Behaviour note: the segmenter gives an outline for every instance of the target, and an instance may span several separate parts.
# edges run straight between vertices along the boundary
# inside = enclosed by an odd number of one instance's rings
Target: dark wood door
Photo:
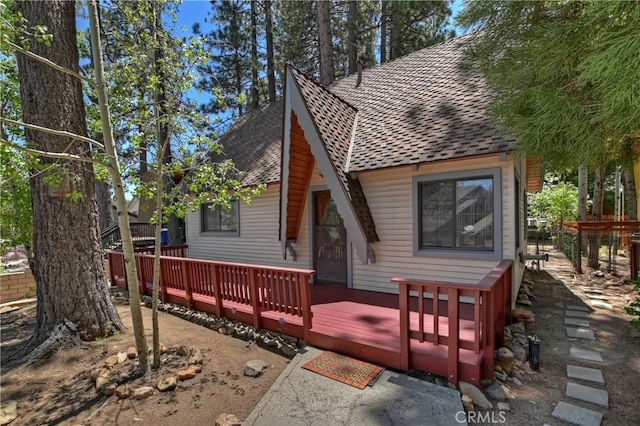
[[[343,224],[343,220],[338,213],[336,205],[332,199],[329,191],[314,192],[314,267],[316,271],[317,282],[347,286],[347,234]]]

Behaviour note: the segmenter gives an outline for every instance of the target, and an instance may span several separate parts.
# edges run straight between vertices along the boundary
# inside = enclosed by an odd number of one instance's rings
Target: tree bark
[[[603,212],[604,190],[604,176],[605,172],[603,168],[598,168],[594,173],[594,187],[592,211],[592,221],[601,221]],[[588,266],[597,269],[599,266],[599,253],[601,238],[600,232],[593,232],[588,237],[589,244],[588,245]]]
[[[82,339],[91,340],[122,329],[123,325],[110,299],[104,267],[100,238],[93,168],[89,162],[58,162],[67,171],[59,188],[48,184],[46,179],[52,175],[51,171],[37,173],[30,179],[34,222],[32,270],[36,283],[38,304],[34,334],[29,343],[30,348],[45,342],[54,329],[71,331],[75,328]],[[29,123],[87,136],[87,131],[81,81],[23,55],[18,55],[18,63],[23,120]],[[31,51],[75,72],[79,72],[79,59],[76,36],[75,5],[74,1],[56,1],[48,2],[28,1],[17,3],[17,9],[27,21],[27,26],[44,25],[53,37],[50,46],[30,39]],[[66,152],[85,157],[91,155],[88,143],[26,129],[26,140],[29,147],[51,152]],[[53,161],[42,157],[40,163],[46,167]]]
[[[320,83],[325,86],[331,84],[335,79],[335,73],[333,61],[333,47],[330,23],[330,2],[327,0],[317,0],[317,7],[318,34],[320,66]]]
[[[381,9],[381,16],[380,39],[380,63],[383,63],[387,61],[387,32],[388,10],[388,0],[382,0]]]
[[[350,0],[348,6],[348,19],[347,23],[348,29],[348,75],[355,73],[357,69],[358,51],[357,29],[358,13],[358,1]]]
[[[401,43],[402,37],[401,31],[403,17],[401,13],[401,9],[402,5],[401,2],[394,2],[391,6],[391,14],[390,18],[391,22],[390,35],[390,40],[389,59],[393,60],[403,55]]]
[[[264,4],[265,10],[266,29],[265,34],[266,39],[267,67],[267,74],[268,88],[269,102],[271,103],[276,101],[276,83],[275,76],[274,53],[273,28],[272,11],[271,0],[265,0]]]
[[[113,207],[110,187],[108,181],[104,180],[100,181],[96,180],[95,185],[98,212],[99,222],[99,233],[105,230],[113,224],[116,223],[116,219]]]
[[[257,46],[258,42],[257,37],[257,0],[251,0],[250,5],[251,35],[251,107],[254,109],[258,109],[259,105],[258,80],[258,57]]]
[[[584,167],[579,167],[578,172],[578,221],[587,221],[587,209],[588,187],[588,170]],[[581,237],[581,242],[582,252],[585,252],[587,247],[586,244],[586,240],[584,234]],[[577,255],[583,255],[581,253]]]
[[[638,208],[637,203],[636,188],[636,184],[634,178],[633,165],[626,167],[623,174],[624,184],[624,192],[625,202],[627,206],[627,210],[628,220],[633,221],[638,220]]]

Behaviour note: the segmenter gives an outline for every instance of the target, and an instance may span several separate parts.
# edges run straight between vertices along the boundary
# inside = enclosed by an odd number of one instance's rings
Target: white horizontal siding
[[[308,258],[307,251],[302,252],[298,251],[298,260],[283,259],[280,241],[278,237],[279,223],[279,184],[271,184],[260,196],[253,198],[251,205],[243,204],[239,206],[240,218],[239,222],[240,230],[239,236],[226,236],[213,233],[200,233],[200,211],[189,213],[186,220],[187,236],[187,243],[189,247],[189,255],[195,258],[286,267],[308,268]]]
[[[478,260],[421,256],[414,256],[413,247],[414,230],[413,225],[413,177],[440,173],[500,167],[502,178],[502,240],[503,258],[513,258],[514,242],[512,237],[513,215],[509,216],[509,204],[513,189],[509,183],[513,178],[513,163],[509,160],[501,162],[497,157],[425,165],[414,171],[409,166],[359,174],[359,177],[375,222],[380,241],[372,245],[376,256],[376,263],[365,265],[358,261],[357,256],[353,255],[353,282],[355,288],[374,291],[397,292],[397,286],[389,281],[394,277],[413,278],[443,282],[476,283],[486,275],[499,261],[494,260]]]

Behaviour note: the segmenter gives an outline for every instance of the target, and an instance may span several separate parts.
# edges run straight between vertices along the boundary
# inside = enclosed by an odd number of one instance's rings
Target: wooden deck
[[[418,369],[446,377],[453,383],[463,380],[477,384],[493,375],[493,353],[496,345],[501,343],[505,322],[509,321],[511,285],[511,261],[504,261],[477,285],[424,282],[394,278],[399,288],[399,295],[348,289],[331,285],[309,284],[313,271],[161,256],[161,293],[163,300],[244,322],[256,327],[301,338],[310,345],[342,353],[399,370]],[[135,254],[141,293],[150,295],[152,287],[152,254]],[[111,285],[126,287],[123,254],[109,251]],[[187,253],[181,246],[180,250],[162,249],[173,254]],[[473,303],[460,301],[459,296],[464,296]],[[433,304],[435,294],[440,303]],[[460,302],[449,304],[450,299]]]

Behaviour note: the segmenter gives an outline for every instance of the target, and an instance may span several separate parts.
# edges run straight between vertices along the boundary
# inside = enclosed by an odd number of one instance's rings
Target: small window
[[[493,257],[501,254],[500,234],[501,230],[500,209],[500,175],[499,168],[477,172],[454,173],[419,177],[415,178],[416,223],[415,248],[416,254],[457,256],[462,253],[468,253],[472,257]]]
[[[220,206],[211,207],[211,204],[201,205],[201,216],[202,220],[201,227],[201,232],[216,232],[233,234],[237,234],[239,230],[238,221],[238,205],[237,200],[232,200],[229,207],[227,208]]]

